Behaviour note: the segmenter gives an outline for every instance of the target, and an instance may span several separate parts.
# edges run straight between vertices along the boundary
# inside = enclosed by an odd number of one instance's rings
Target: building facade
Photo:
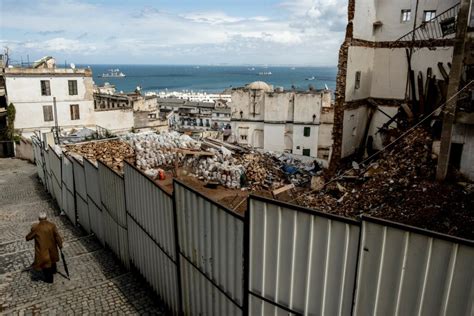
[[[233,140],[241,144],[269,151],[288,152],[295,154],[321,158],[328,158],[333,138],[326,128],[332,129],[331,115],[326,114],[332,111],[330,90],[308,91],[285,91],[281,89],[276,89],[263,82],[254,82],[244,87],[232,90],[231,121]]]
[[[23,135],[28,135],[36,131],[50,131],[56,124],[64,128],[70,128],[95,125],[96,121],[94,116],[93,103],[93,88],[92,73],[90,69],[61,69],[53,67],[30,68],[12,67],[4,70],[5,85],[8,104],[13,103],[16,110],[15,128]]]
[[[383,148],[384,131],[396,126],[397,116],[412,116],[417,119],[427,115],[445,100],[453,54],[460,6],[460,0],[404,0],[400,1],[382,0],[348,0],[348,21],[345,40],[340,49],[336,94],[333,162],[354,154],[363,155],[369,138],[375,149]]]

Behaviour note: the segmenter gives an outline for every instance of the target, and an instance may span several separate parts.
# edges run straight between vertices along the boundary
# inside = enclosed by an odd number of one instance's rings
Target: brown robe
[[[33,265],[34,269],[38,270],[52,267],[52,264],[59,261],[58,247],[62,249],[62,239],[58,232],[56,225],[50,221],[44,220],[40,220],[40,222],[32,226],[31,231],[26,237],[27,241],[34,239],[35,241],[35,257]]]

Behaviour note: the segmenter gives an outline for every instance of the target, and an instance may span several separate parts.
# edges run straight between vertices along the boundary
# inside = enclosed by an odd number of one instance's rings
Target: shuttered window
[[[49,80],[41,80],[41,95],[45,96],[49,96],[51,95],[50,82]]]
[[[78,94],[77,87],[77,80],[68,80],[69,94],[70,95],[76,95]]]
[[[53,121],[54,117],[53,118],[53,113],[52,106],[50,105],[46,105],[44,106],[43,107],[43,113],[44,121],[46,122]]]
[[[78,104],[71,104],[70,107],[71,120],[78,120],[80,119],[79,106]]]
[[[309,137],[311,132],[311,128],[309,127],[304,127],[304,135],[305,137]]]

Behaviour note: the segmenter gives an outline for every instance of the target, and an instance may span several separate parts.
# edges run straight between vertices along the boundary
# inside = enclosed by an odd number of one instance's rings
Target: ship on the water
[[[103,74],[98,76],[98,77],[107,78],[122,78],[127,76],[117,68],[118,69],[109,69],[107,73],[103,73]]]
[[[267,76],[272,75],[272,72],[270,71],[267,72],[267,71],[263,72],[259,72],[258,76],[259,75],[262,76]]]

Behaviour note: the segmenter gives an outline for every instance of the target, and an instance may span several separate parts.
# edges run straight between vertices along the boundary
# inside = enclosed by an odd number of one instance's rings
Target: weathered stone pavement
[[[150,288],[133,272],[126,271],[110,251],[103,248],[93,235],[86,235],[80,228],[72,226],[68,219],[59,215],[59,211],[37,178],[35,166],[24,161],[13,159],[0,159],[0,314],[27,315],[45,314],[49,315],[96,314],[166,314],[166,312]],[[33,223],[37,221],[39,210],[47,211],[49,220],[55,222],[65,241],[63,250],[68,262],[71,280],[65,279],[62,262],[58,263],[59,274],[55,275],[54,285],[45,283],[41,280],[41,273],[27,268],[33,263],[34,241],[26,242],[25,237]]]

